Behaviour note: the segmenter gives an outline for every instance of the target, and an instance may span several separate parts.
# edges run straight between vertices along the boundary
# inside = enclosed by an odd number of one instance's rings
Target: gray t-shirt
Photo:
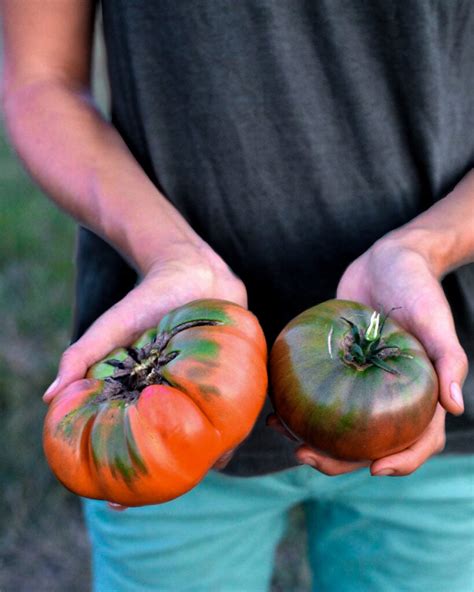
[[[195,229],[247,284],[250,308],[260,319],[270,346],[280,330],[296,314],[335,295],[337,283],[346,266],[387,232],[405,223],[444,196],[474,164],[474,4],[470,1],[364,0],[103,0],[104,24],[112,98],[113,121],[144,170]],[[92,320],[133,286],[135,275],[109,246],[84,230],[79,241],[79,272],[75,337],[81,334]],[[252,475],[293,466],[293,445],[264,426],[264,418],[271,409],[268,402],[254,430],[226,470],[230,473]],[[454,312],[459,336],[472,361],[474,353],[474,265],[468,265],[447,276],[443,284]],[[474,415],[474,377],[471,373],[465,385],[466,413],[462,418],[449,417],[448,451],[473,451]]]

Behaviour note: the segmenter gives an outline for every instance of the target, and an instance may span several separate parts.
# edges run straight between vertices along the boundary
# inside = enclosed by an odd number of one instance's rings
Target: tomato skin
[[[128,506],[138,506],[168,501],[183,494],[196,485],[223,454],[239,445],[249,433],[263,405],[267,389],[266,344],[261,327],[253,314],[233,302],[210,299],[191,302],[168,313],[155,328],[146,332],[133,346],[137,349],[145,347],[158,335],[172,335],[159,354],[169,359],[160,369],[162,383],[145,386],[137,397],[126,398],[105,396],[107,379],[116,375],[116,368],[108,364],[107,360],[123,361],[128,357],[126,349],[117,349],[89,370],[87,378],[75,382],[57,395],[51,403],[44,423],[43,444],[48,463],[57,477],[68,489],[81,496],[106,500]],[[217,324],[191,324],[204,319]]]
[[[394,321],[388,318],[383,329],[383,338],[386,344],[399,348],[402,355],[389,357],[384,360],[396,373],[392,373],[372,365],[360,370],[344,361],[344,348],[350,329],[343,317],[364,328],[368,327],[373,309],[358,303],[340,300],[329,300],[305,311],[289,322],[277,338],[272,348],[270,356],[271,397],[276,413],[291,432],[307,444],[336,458],[355,461],[373,460],[403,450],[418,439],[433,417],[438,399],[438,380],[434,369],[421,344]]]

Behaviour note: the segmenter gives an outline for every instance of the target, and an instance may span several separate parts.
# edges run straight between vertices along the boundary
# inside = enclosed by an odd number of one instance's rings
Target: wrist
[[[436,229],[425,227],[423,225],[409,224],[391,232],[380,240],[379,243],[387,244],[391,244],[399,248],[411,251],[423,257],[432,273],[438,279],[442,279],[449,271],[457,266],[455,254],[456,236],[447,229],[440,228]]]
[[[148,280],[155,276],[161,278],[169,276],[170,271],[173,275],[180,272],[186,283],[176,285],[180,292],[184,290],[190,294],[195,294],[195,297],[214,297],[235,302],[242,306],[247,307],[247,294],[245,286],[242,281],[223,260],[208,244],[201,240],[199,244],[191,243],[176,243],[154,254],[154,258],[146,274]]]
[[[439,200],[430,208],[405,225],[391,232],[377,242],[382,245],[390,245],[405,249],[422,256],[427,263],[434,276],[440,279],[449,272],[463,265],[474,261],[474,230],[472,214],[474,206],[474,169],[464,176],[447,196]]]
[[[146,256],[148,256],[146,269],[143,270],[143,275],[158,272],[165,266],[173,265],[184,266],[190,270],[190,272],[198,274],[205,274],[209,276],[217,276],[223,273],[228,273],[229,269],[222,259],[215,253],[207,243],[200,239],[198,242],[192,241],[175,241],[171,244],[161,246],[153,252],[149,251]]]
[[[95,209],[94,224],[93,230],[97,231],[120,252],[139,273],[144,277],[159,259],[174,259],[187,253],[193,260],[197,252],[205,252],[206,244],[170,202],[158,190],[135,162],[130,161],[124,175],[115,175],[101,168],[95,172],[92,184],[93,205]]]
[[[137,231],[129,229],[129,235],[125,241],[126,245],[124,249],[132,264],[141,276],[145,276],[151,271],[165,262],[171,262],[176,261],[193,263],[200,266],[206,265],[209,255],[210,247],[192,231],[189,234],[178,228],[167,227],[166,233],[160,234],[159,224],[137,225]]]
[[[423,256],[428,263],[435,276],[439,279],[454,269],[463,265],[474,261],[474,229],[472,216],[474,205],[474,170],[470,170],[460,181],[447,196],[439,200],[430,208],[402,227],[389,234],[396,240],[400,241],[401,245]]]

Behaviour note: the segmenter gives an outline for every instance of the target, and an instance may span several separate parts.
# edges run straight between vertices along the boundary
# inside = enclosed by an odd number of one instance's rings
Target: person
[[[104,502],[85,500],[85,513],[93,547],[94,587],[100,591],[186,591],[261,592],[269,586],[275,549],[291,505],[304,504],[314,591],[464,591],[473,590],[473,432],[474,376],[468,373],[468,358],[473,356],[474,162],[474,5],[461,0],[448,3],[326,0],[211,2],[102,0],[102,8],[112,102],[110,123],[99,114],[90,95],[90,69],[95,3],[91,0],[2,0],[5,56],[3,106],[10,139],[28,170],[54,201],[83,225],[79,235],[75,335],[60,362],[58,375],[45,396],[47,403],[70,382],[83,377],[88,367],[120,344],[128,344],[170,309],[200,297],[217,297],[248,306],[259,318],[270,346],[285,323],[304,309],[334,296],[388,309],[397,306],[392,316],[422,341],[440,377],[439,404],[431,424],[417,442],[402,452],[363,465],[334,459],[281,437],[282,428],[266,406],[252,433],[221,472],[213,471],[191,492],[167,504],[114,512]]]

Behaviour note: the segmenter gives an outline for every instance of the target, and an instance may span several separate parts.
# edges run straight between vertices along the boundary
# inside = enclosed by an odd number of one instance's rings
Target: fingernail
[[[460,385],[456,382],[452,382],[450,386],[450,396],[453,401],[462,409],[464,409],[463,397]]]
[[[373,476],[386,476],[393,475],[395,472],[395,470],[390,468],[385,468],[387,469],[383,469],[375,473],[373,473]]]
[[[122,512],[128,509],[128,507],[123,505],[112,502],[107,502],[108,507],[112,510],[118,512]]]
[[[58,386],[60,382],[60,377],[58,376],[51,384],[45,392],[43,396],[43,398],[47,397],[47,395],[54,391]]]

